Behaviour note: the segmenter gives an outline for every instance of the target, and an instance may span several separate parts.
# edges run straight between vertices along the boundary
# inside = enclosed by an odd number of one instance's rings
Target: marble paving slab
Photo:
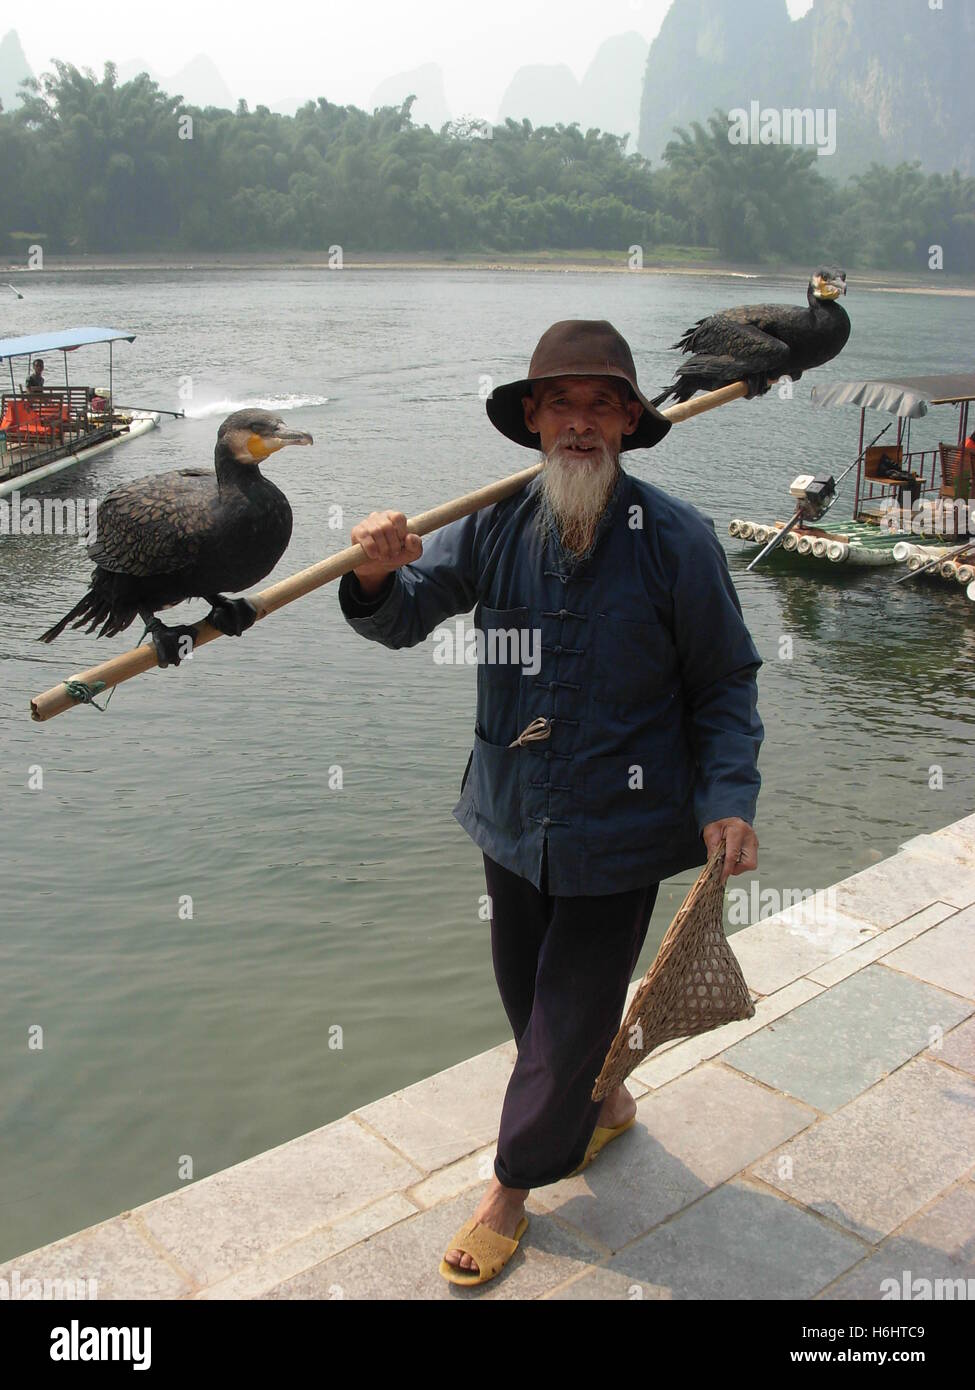
[[[769,1192],[737,1181],[724,1184],[607,1262],[607,1269],[632,1281],[645,1281],[663,1290],[670,1298],[703,1300],[808,1299],[863,1258],[864,1243]]]
[[[782,1143],[817,1119],[815,1110],[755,1084],[730,1069],[707,1062],[637,1103],[637,1124],[610,1143],[581,1175],[533,1190],[533,1199],[587,1236],[617,1250]]]
[[[975,1161],[975,1081],[925,1058],[916,1058],[835,1113],[827,1116],[751,1168],[750,1172],[787,1196],[875,1244],[970,1171]]]
[[[933,1036],[951,1029],[975,1012],[975,1005],[876,963],[843,980],[768,1027],[723,1052],[722,1061],[764,1083],[827,1113],[839,1108],[928,1046]]]

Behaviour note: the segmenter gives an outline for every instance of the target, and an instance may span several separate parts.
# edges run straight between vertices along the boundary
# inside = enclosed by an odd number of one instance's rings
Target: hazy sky
[[[488,3],[454,0],[363,0],[312,4],[305,0],[236,0],[231,4],[210,5],[202,0],[165,0],[159,7],[143,8],[125,0],[99,0],[79,5],[76,0],[40,0],[9,13],[34,72],[47,71],[54,56],[100,73],[104,61],[144,60],[165,77],[201,51],[212,58],[232,91],[252,104],[324,96],[337,103],[367,106],[374,88],[387,77],[429,61],[442,65],[450,111],[492,117],[515,68],[528,63],[565,63],[581,78],[602,39],[633,29],[652,40],[672,0],[492,0]],[[809,10],[813,0],[786,0],[794,18]]]

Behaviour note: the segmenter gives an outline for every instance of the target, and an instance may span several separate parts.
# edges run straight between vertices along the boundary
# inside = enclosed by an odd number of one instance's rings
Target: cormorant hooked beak
[[[817,274],[813,277],[814,281],[813,293],[820,299],[833,300],[847,293],[846,272],[827,272],[823,274]]]
[[[313,436],[309,433],[288,427],[283,421],[279,421],[268,433],[259,433],[252,431],[247,441],[247,449],[252,458],[259,462],[285,446],[292,445],[313,445]]]
[[[289,445],[312,445],[314,441],[310,433],[288,427],[282,421],[275,429],[269,440],[277,448]]]

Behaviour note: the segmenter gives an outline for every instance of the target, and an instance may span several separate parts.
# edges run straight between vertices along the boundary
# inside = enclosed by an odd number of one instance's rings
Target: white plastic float
[[[893,565],[898,546],[890,544],[890,537],[875,527],[849,520],[838,525],[839,535],[849,535],[848,541],[828,536],[811,536],[799,530],[789,531],[781,545],[783,551],[834,565],[872,566]],[[769,525],[736,517],[729,525],[729,536],[754,545],[766,544],[783,527],[784,523]],[[934,558],[934,549],[929,547],[916,547],[928,560]]]

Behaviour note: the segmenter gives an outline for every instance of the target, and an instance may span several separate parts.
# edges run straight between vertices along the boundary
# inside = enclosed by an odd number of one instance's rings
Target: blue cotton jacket
[[[481,849],[504,866],[542,888],[543,846],[547,845],[547,892],[558,895],[603,895],[643,886],[705,862],[704,824],[733,815],[753,822],[760,783],[757,760],[764,732],[757,710],[757,671],[762,661],[750,636],[713,522],[694,507],[621,470],[589,556],[577,564],[563,551],[555,531],[543,544],[537,526],[540,476],[510,498],[447,526],[430,537],[419,560],[394,572],[379,595],[367,599],[353,575],[345,575],[338,590],[342,612],[358,634],[392,648],[414,646],[450,617],[473,609],[485,643],[477,672],[477,709],[472,752],[453,814]],[[549,739],[510,748],[513,739],[537,716],[551,719]]]

